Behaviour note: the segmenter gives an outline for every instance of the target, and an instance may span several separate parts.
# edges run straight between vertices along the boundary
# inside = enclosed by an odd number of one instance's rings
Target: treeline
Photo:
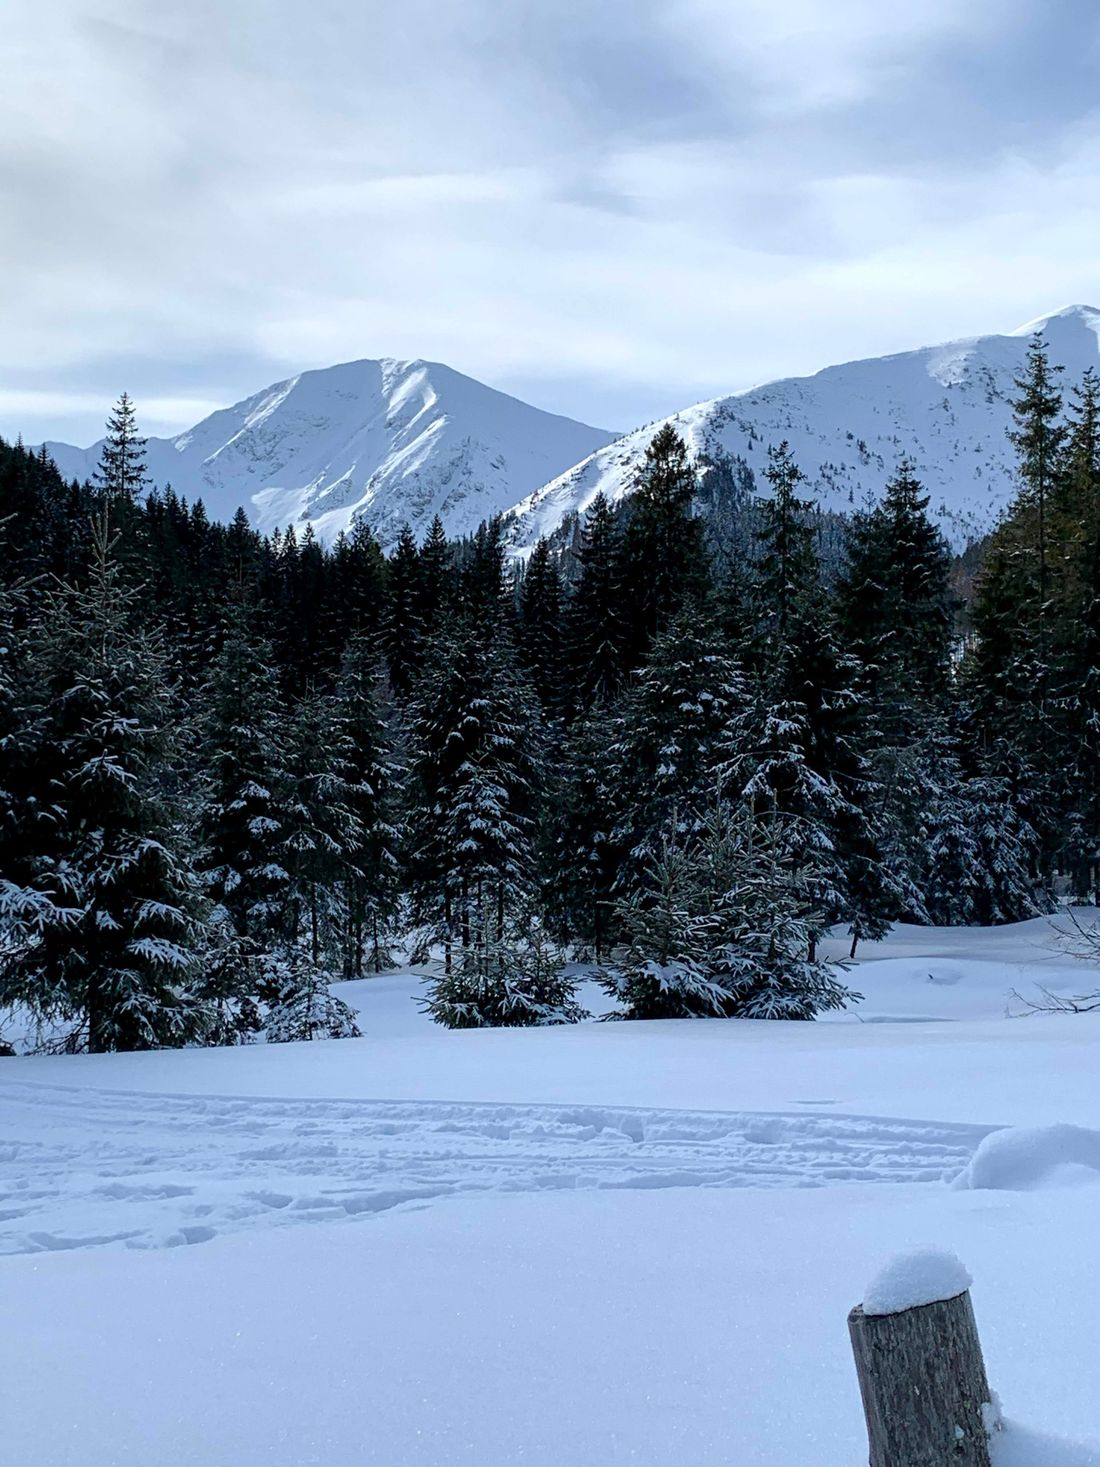
[[[328,990],[328,978],[383,970],[399,940],[416,960],[440,960],[425,1001],[450,1026],[563,1022],[581,1016],[563,950],[590,956],[625,1016],[811,1016],[848,996],[818,944],[840,922],[856,942],[881,935],[892,920],[978,925],[1015,920],[1091,888],[1100,840],[1100,390],[1090,374],[1064,404],[1040,339],[1034,341],[1015,412],[1020,492],[994,535],[964,620],[952,590],[952,559],[910,466],[902,462],[881,503],[850,518],[840,570],[823,566],[820,523],[785,444],[773,450],[741,554],[720,557],[696,513],[697,471],[671,428],[656,435],[626,509],[595,499],[571,547],[541,543],[514,568],[499,522],[452,543],[437,521],[421,546],[406,532],[388,555],[362,523],[327,550],[309,532],[260,537],[242,514],[223,527],[167,489],[149,491],[131,403],[121,399],[95,484],[65,484],[48,458],[0,443],[0,1005],[17,1006],[69,1046],[95,1050],[353,1033],[352,1015]]]

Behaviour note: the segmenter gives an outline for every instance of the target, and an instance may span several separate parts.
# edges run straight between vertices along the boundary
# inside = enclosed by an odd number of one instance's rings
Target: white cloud
[[[901,8],[865,0],[611,0],[599,9],[575,0],[409,0],[400,8],[338,0],[320,9],[208,0],[170,8],[139,0],[8,0],[7,26],[20,48],[0,96],[0,432],[87,437],[96,401],[105,410],[123,386],[139,400],[149,432],[183,426],[175,414],[242,395],[298,368],[366,355],[431,356],[572,415],[619,426],[770,376],[967,332],[1007,328],[1056,302],[1097,296],[1098,132],[1083,114],[1037,163],[1010,152],[919,148],[930,117],[913,113],[906,150],[893,148],[899,76],[917,99],[934,86],[942,109],[944,55],[973,60],[997,19],[1001,43],[1028,6],[942,0]]]

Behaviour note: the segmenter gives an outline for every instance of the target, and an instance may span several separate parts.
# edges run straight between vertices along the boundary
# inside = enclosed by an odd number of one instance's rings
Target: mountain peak
[[[1045,330],[1054,322],[1063,321],[1082,324],[1095,332],[1100,332],[1100,308],[1079,303],[1069,305],[1038,317],[1025,323],[1008,334],[1014,336],[1029,336]]]
[[[769,448],[786,440],[821,507],[847,514],[880,497],[903,457],[910,460],[929,494],[931,513],[958,548],[990,529],[1015,489],[1015,457],[1008,438],[1017,379],[1026,366],[1029,336],[1040,329],[1048,341],[1052,363],[1066,367],[1065,385],[1069,388],[1089,367],[1100,368],[1100,309],[1074,304],[1027,323],[1009,335],[990,335],[829,367],[812,376],[779,380],[695,406],[629,434],[580,463],[515,507],[510,518],[512,544],[520,555],[571,514],[584,513],[598,492],[614,503],[632,493],[649,442],[667,422],[685,439],[690,455],[712,466],[708,495],[716,484],[767,493],[764,473]]]
[[[153,483],[171,486],[191,502],[201,498],[213,519],[228,520],[242,504],[254,525],[263,532],[310,522],[321,540],[330,541],[362,519],[388,548],[406,523],[420,539],[438,513],[450,535],[467,534],[614,437],[611,433],[546,412],[487,386],[438,362],[385,358],[356,360],[303,371],[214,414],[172,439],[148,439],[147,462]],[[103,443],[84,450],[50,442],[47,447],[65,476],[90,477]]]

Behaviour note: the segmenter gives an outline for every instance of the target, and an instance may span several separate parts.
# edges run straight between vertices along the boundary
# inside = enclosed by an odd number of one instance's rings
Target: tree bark
[[[969,1294],[965,1292],[950,1299],[887,1315],[865,1315],[861,1305],[851,1311],[848,1322],[868,1430],[870,1467],[991,1467],[988,1434],[992,1418],[991,1397]]]

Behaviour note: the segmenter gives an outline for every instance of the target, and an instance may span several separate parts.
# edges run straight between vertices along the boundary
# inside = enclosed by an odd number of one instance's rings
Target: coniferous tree
[[[625,962],[600,969],[597,980],[622,1007],[622,1018],[736,1017],[806,1019],[825,1009],[839,1008],[854,997],[835,977],[829,966],[808,956],[811,929],[803,903],[804,884],[793,864],[782,818],[762,823],[748,810],[735,811],[727,802],[716,801],[702,830],[667,838],[653,857],[649,881],[623,901],[617,914],[628,940]]]
[[[573,721],[560,749],[560,769],[546,801],[548,813],[543,839],[547,855],[546,902],[553,934],[563,941],[574,941],[591,950],[599,963],[614,935],[611,919],[619,863],[615,832],[621,814],[617,801],[622,788],[611,767],[610,751],[620,731],[615,717],[606,710],[597,709]]]
[[[1022,491],[1022,506],[1034,520],[1034,604],[1033,608],[1037,655],[1043,677],[1047,658],[1049,574],[1049,520],[1052,494],[1060,468],[1065,429],[1061,421],[1062,397],[1056,380],[1061,367],[1051,367],[1044,337],[1037,333],[1030,342],[1025,372],[1015,382],[1020,394],[1014,406],[1015,429],[1009,436],[1017,450]]]
[[[566,608],[564,637],[567,670],[571,683],[571,706],[574,712],[583,712],[609,700],[617,693],[625,672],[627,632],[620,529],[615,515],[603,494],[598,494],[589,508],[576,557],[579,568],[578,578]]]
[[[360,1037],[352,1007],[331,992],[326,974],[301,951],[291,951],[269,963],[266,982],[271,998],[263,1029],[268,1042],[277,1043]]]
[[[239,600],[227,610],[222,648],[212,664],[201,698],[201,757],[205,778],[197,825],[203,876],[211,899],[226,912],[236,934],[253,939],[262,951],[281,940],[290,877],[285,864],[287,774],[279,696],[272,665],[271,647],[254,630],[254,615]]]
[[[124,503],[137,501],[150,486],[146,465],[146,441],[138,432],[134,405],[127,393],[123,391],[107,423],[107,432],[95,478],[96,485],[110,499]]]
[[[838,635],[859,663],[853,686],[862,710],[861,741],[876,792],[870,802],[882,857],[897,890],[899,915],[914,915],[921,910],[920,875],[924,855],[922,837],[936,781],[952,679],[953,595],[950,584],[950,553],[942,535],[927,517],[928,498],[904,459],[879,505],[852,517],[846,548],[846,560],[837,590]]]
[[[1100,380],[1091,368],[1073,393],[1062,467],[1055,498],[1051,539],[1054,549],[1050,601],[1053,720],[1057,727],[1058,748],[1057,763],[1063,786],[1064,858],[1078,899],[1086,898],[1100,843]]]
[[[447,539],[442,521],[437,513],[420,550],[419,567],[419,621],[423,636],[427,641],[439,633],[444,618],[451,608],[454,598],[454,564],[452,548]]]
[[[658,637],[621,704],[617,736],[610,755],[618,790],[613,803],[618,815],[614,836],[619,853],[618,889],[626,892],[643,883],[661,845],[701,828],[718,782],[720,765],[729,760],[732,729],[740,728],[750,713],[748,689],[736,663],[723,652],[715,625],[698,610],[681,612]]]
[[[708,588],[708,567],[702,522],[691,513],[696,474],[688,456],[686,445],[670,424],[660,429],[650,444],[632,496],[623,554],[623,583],[626,600],[626,632],[629,667],[638,666],[656,638],[666,628],[684,603],[701,600]]]
[[[572,983],[564,977],[541,932],[534,840],[542,746],[537,700],[517,670],[509,644],[471,620],[436,647],[436,661],[424,679],[414,714],[410,854],[419,914],[444,952],[444,972],[430,984],[425,1006],[436,1020],[452,1026],[569,1022],[580,1015],[572,999]]]
[[[405,524],[388,564],[387,587],[387,605],[383,634],[391,686],[398,701],[403,704],[410,696],[424,656],[423,633],[420,605],[419,552],[410,528]]]
[[[755,638],[758,708],[754,749],[738,751],[729,774],[759,818],[783,817],[794,863],[806,882],[805,909],[818,915],[810,927],[810,959],[820,936],[836,921],[847,921],[855,944],[860,938],[881,936],[899,905],[900,891],[884,864],[875,830],[874,805],[875,787],[868,764],[865,709],[857,691],[857,662],[843,651],[830,613],[809,516],[814,505],[796,494],[803,477],[784,443],[770,452],[768,476],[774,494],[763,506],[756,563],[759,612]]]
[[[283,771],[286,787],[280,809],[280,863],[287,875],[283,897],[283,937],[289,950],[304,946],[314,967],[321,967],[326,956],[339,957],[346,873],[349,860],[359,849],[363,834],[354,808],[355,794],[345,778],[341,728],[333,697],[310,691],[299,700],[288,723],[284,743]]]
[[[502,523],[499,515],[478,528],[462,573],[462,600],[465,617],[484,631],[514,635],[513,596],[513,582],[507,566]]]
[[[519,595],[519,648],[521,663],[539,698],[545,717],[552,718],[560,714],[562,703],[562,588],[560,572],[547,540],[543,537],[537,544],[528,562]]]
[[[927,516],[929,498],[914,476],[911,464],[904,460],[886,488],[882,502],[870,511],[853,515],[846,550],[846,563],[837,591],[840,635],[861,664],[860,692],[872,704],[880,738],[895,745],[913,737],[928,712],[944,699],[949,679],[953,633],[953,597],[950,585],[951,554],[942,534]]]
[[[994,534],[978,583],[972,613],[975,636],[966,670],[983,773],[1007,783],[1022,818],[1038,834],[1034,876],[1038,883],[1049,888],[1053,869],[1064,844],[1067,814],[1061,793],[1059,724],[1052,653],[1052,514],[1057,505],[1060,473],[1064,473],[1065,426],[1061,421],[1062,399],[1043,339],[1037,335],[1030,344],[1026,371],[1017,381],[1020,395],[1014,406],[1016,428],[1010,435],[1018,453],[1019,492]]]
[[[5,998],[22,1000],[38,1017],[77,1020],[70,1043],[94,1052],[141,1049],[183,1043],[199,1034],[205,1021],[193,988],[199,946],[197,882],[179,852],[172,813],[159,779],[171,717],[163,651],[157,637],[140,628],[136,592],[123,582],[106,513],[95,530],[95,557],[87,589],[54,592],[34,636],[33,673],[35,693],[26,736],[30,757],[23,770],[37,808],[37,850],[24,850],[24,900],[34,898],[23,942],[7,954],[4,975]]]
[[[338,771],[344,787],[344,796],[355,819],[355,839],[346,846],[343,855],[344,911],[342,970],[346,978],[391,967],[388,942],[400,900],[399,831],[396,803],[401,773],[384,709],[381,671],[377,654],[366,639],[353,639],[345,652],[336,697]]]

